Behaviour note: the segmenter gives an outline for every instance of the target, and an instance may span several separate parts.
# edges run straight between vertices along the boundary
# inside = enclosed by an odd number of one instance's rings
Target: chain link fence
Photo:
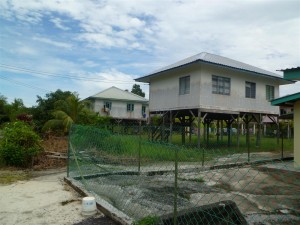
[[[251,135],[248,143],[243,135],[236,137],[233,133],[230,144],[225,138],[217,137],[213,132],[201,136],[201,147],[197,146],[197,136],[194,131],[174,126],[171,133],[169,128],[144,125],[125,125],[117,124],[100,127],[73,125],[69,135],[68,178],[82,184],[85,189],[95,194],[130,218],[129,222],[136,225],[143,224],[170,224],[174,225],[205,224],[300,224],[300,173],[293,167],[293,161],[285,159],[292,156],[292,139],[261,136],[259,147],[255,135]]]

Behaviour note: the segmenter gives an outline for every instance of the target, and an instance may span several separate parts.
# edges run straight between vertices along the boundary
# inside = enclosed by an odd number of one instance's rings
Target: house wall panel
[[[151,112],[157,111],[174,110],[178,109],[197,108],[212,110],[239,111],[259,113],[278,114],[279,112],[279,107],[271,106],[270,102],[266,99],[266,85],[271,85],[275,87],[274,98],[278,97],[279,93],[279,81],[275,79],[240,71],[208,64],[195,64],[188,67],[180,68],[166,72],[164,76],[152,77],[150,85],[150,100],[149,107]],[[212,94],[212,75],[227,77],[231,78],[231,90],[230,95]],[[179,92],[179,78],[190,75],[190,94],[180,95]],[[253,82],[256,83],[256,99],[246,98],[245,96],[245,81]]]
[[[94,103],[94,111],[98,113],[102,116],[106,116],[108,115],[114,118],[139,119],[141,119],[143,115],[142,114],[142,107],[144,104],[138,102],[122,101],[112,100],[96,99]],[[112,103],[111,106],[111,110],[110,110],[106,112],[104,110],[104,104],[107,100],[108,101]],[[128,112],[127,109],[127,103],[131,103],[134,104],[134,109],[132,112]],[[148,118],[149,112],[149,108],[146,104],[146,114]]]

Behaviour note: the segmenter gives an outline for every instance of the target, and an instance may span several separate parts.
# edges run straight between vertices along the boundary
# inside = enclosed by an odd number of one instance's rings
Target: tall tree
[[[9,120],[9,117],[7,113],[7,105],[8,107],[7,98],[5,96],[1,95],[0,96],[0,124],[6,122],[10,121]]]
[[[145,97],[145,94],[142,90],[140,86],[141,85],[135,84],[134,84],[132,88],[131,92],[142,97]]]
[[[72,95],[72,92],[68,91],[63,91],[59,89],[54,92],[47,93],[43,99],[41,96],[37,96],[37,100],[36,101],[38,105],[32,108],[31,111],[32,116],[33,114],[33,119],[39,131],[41,129],[47,121],[53,118],[53,117],[52,113],[55,108],[55,103],[60,100],[64,100],[68,98],[68,97]]]

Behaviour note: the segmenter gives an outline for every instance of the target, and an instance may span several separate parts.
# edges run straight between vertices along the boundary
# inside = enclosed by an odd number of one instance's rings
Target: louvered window
[[[230,78],[218,76],[212,75],[212,93],[216,94],[229,95],[230,95]]]
[[[251,82],[247,82],[246,80],[245,87],[245,97],[248,98],[256,98],[256,84]]]
[[[274,99],[274,86],[268,85],[266,85],[266,100],[270,101]]]
[[[179,93],[180,95],[189,94],[190,92],[190,76],[187,76],[179,78]]]

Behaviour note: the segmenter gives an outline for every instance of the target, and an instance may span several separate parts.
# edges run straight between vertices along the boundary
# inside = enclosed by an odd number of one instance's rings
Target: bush
[[[10,166],[14,166],[27,167],[31,164],[33,157],[43,150],[40,144],[40,138],[33,130],[29,125],[21,121],[10,123],[5,125],[3,130],[2,137],[0,140],[0,155],[5,164]]]

